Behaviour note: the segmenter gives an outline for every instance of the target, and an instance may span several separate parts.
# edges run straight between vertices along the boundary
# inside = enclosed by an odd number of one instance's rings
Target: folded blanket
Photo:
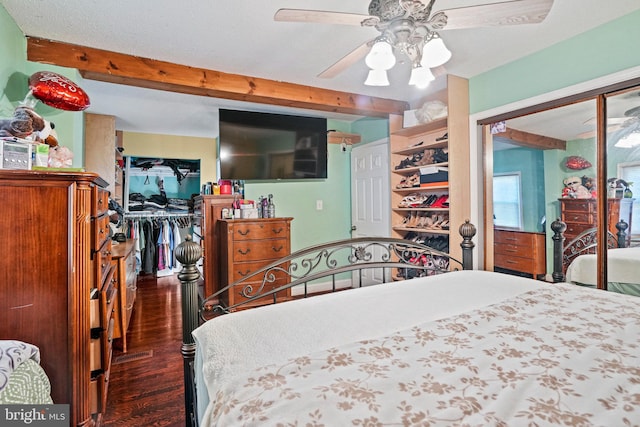
[[[38,347],[21,341],[13,340],[0,340],[0,391],[2,391],[7,385],[12,372],[21,364],[30,359],[31,359],[38,363],[40,362],[40,356]]]

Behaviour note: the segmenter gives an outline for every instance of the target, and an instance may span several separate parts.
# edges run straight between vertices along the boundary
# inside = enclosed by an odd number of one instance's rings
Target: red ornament
[[[41,101],[45,104],[58,109],[70,111],[80,111],[89,107],[90,103],[88,95],[79,87],[69,79],[56,73],[47,71],[33,73],[29,79],[29,86],[33,96]]]
[[[580,156],[570,156],[566,159],[565,164],[568,169],[576,170],[580,170],[588,168],[592,166],[592,164],[587,160]]]

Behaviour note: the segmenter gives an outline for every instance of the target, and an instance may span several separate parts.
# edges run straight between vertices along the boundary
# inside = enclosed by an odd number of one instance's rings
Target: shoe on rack
[[[449,199],[447,194],[441,196],[433,203],[432,203],[430,207],[435,208],[444,208],[448,207]]]
[[[435,139],[436,142],[440,142],[443,141],[448,140],[448,131],[446,134],[445,132],[442,136]]]

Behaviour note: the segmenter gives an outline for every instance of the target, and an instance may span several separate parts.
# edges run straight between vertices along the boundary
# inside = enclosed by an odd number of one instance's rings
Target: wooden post
[[[200,274],[195,264],[202,256],[201,246],[192,241],[191,236],[187,236],[184,241],[176,247],[175,252],[176,259],[183,265],[182,269],[178,275],[181,285],[182,315],[183,342],[181,349],[183,357],[184,368],[185,406],[186,426],[197,426],[196,397],[194,375],[195,341],[191,333],[198,325],[198,294],[197,285]]]
[[[460,245],[462,249],[462,258],[463,270],[473,270],[473,249],[475,245],[472,240],[476,233],[476,228],[468,219],[460,226],[459,231],[463,239]]]
[[[563,246],[565,238],[563,233],[566,229],[566,224],[559,218],[552,222],[550,227],[554,233],[552,237],[553,243],[553,270],[552,277],[554,283],[561,282],[565,280],[563,265]]]
[[[628,225],[624,220],[620,220],[615,226],[618,230],[617,235],[617,240],[618,248],[623,248],[627,247],[627,237],[626,230],[627,230],[629,226]]]

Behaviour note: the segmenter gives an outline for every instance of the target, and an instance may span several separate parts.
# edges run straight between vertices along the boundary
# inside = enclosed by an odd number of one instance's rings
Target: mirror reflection
[[[550,274],[553,270],[553,243],[550,225],[557,217],[566,223],[564,271],[567,275],[567,281],[586,286],[597,286],[597,243],[598,197],[606,197],[607,210],[605,217],[608,233],[608,289],[614,291],[640,294],[640,252],[630,248],[640,246],[640,204],[634,194],[633,182],[640,183],[640,88],[607,97],[607,188],[597,189],[597,108],[595,99],[569,105],[492,124],[490,146],[493,154],[492,205],[486,210],[491,212],[494,227],[493,262],[495,270],[551,281]]]

